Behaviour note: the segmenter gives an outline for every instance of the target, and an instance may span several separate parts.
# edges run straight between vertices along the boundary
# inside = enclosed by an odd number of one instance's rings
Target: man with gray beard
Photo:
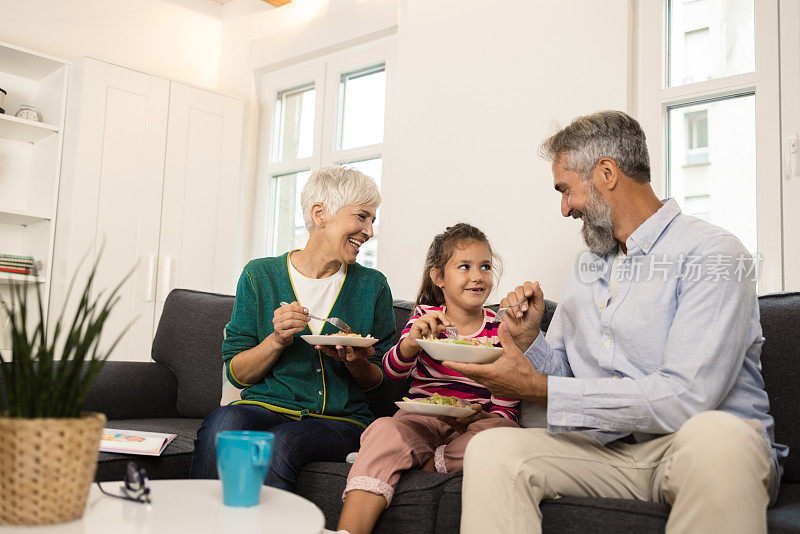
[[[505,353],[495,362],[487,365],[444,362],[448,367],[485,385],[496,397],[513,398],[546,406],[547,428],[495,429],[479,433],[468,445],[464,461],[462,533],[541,533],[540,501],[568,495],[644,500],[671,505],[667,533],[766,533],[766,508],[775,501],[787,447],[774,442],[773,420],[760,371],[761,331],[752,257],[730,232],[682,213],[675,200],[660,201],[652,189],[645,135],[637,121],[622,112],[606,111],[579,118],[541,144],[542,154],[551,161],[555,188],[561,195],[561,214],[583,220],[582,234],[588,249],[566,274],[561,297],[546,336],[540,331],[545,299],[538,282],[526,282],[504,297],[500,306],[519,305],[505,314],[499,333]]]

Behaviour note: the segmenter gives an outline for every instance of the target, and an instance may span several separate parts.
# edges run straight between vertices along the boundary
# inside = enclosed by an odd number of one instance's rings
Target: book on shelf
[[[0,265],[0,272],[10,273],[15,274],[21,274],[28,275],[32,272],[28,269],[23,269],[11,267]]]
[[[114,429],[104,428],[102,432],[99,449],[102,452],[107,452],[140,455],[159,456],[167,446],[176,436],[176,434],[171,434],[133,430]]]
[[[7,265],[18,265],[31,266],[36,262],[33,260],[20,260],[14,259],[0,258],[0,264]]]
[[[4,254],[0,253],[0,259],[17,260],[23,260],[32,262],[36,259],[34,257],[25,255],[20,255]]]

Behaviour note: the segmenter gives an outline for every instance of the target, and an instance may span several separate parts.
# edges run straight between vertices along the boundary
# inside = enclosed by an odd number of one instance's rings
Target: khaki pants
[[[672,508],[666,527],[668,533],[702,533],[749,534],[766,533],[766,510],[777,496],[777,478],[770,446],[758,421],[742,419],[722,411],[708,411],[691,417],[677,432],[641,444],[629,444],[618,441],[602,446],[581,433],[550,434],[544,429],[495,429],[480,433],[469,443],[464,461],[461,532],[465,534],[508,533],[541,533],[540,501],[565,496],[581,496],[632,499],[670,504]]]

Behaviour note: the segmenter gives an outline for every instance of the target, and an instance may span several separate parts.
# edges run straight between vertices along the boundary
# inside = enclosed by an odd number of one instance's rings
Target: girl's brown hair
[[[485,234],[479,229],[467,223],[459,223],[445,229],[445,231],[435,236],[427,252],[421,285],[416,300],[416,305],[424,305],[441,306],[446,302],[441,288],[435,285],[430,275],[431,271],[435,270],[443,274],[445,266],[456,248],[470,242],[476,242],[484,244],[487,248],[492,259],[492,273],[496,282],[502,270],[502,262],[500,256],[494,252]]]

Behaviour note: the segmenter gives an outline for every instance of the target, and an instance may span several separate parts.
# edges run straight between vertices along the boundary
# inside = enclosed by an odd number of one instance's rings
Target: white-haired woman
[[[227,324],[223,355],[229,381],[242,390],[241,399],[214,411],[199,429],[190,470],[193,478],[217,478],[215,436],[222,430],[267,430],[274,433],[271,466],[265,484],[292,491],[301,466],[314,461],[343,461],[347,453],[358,450],[361,431],[373,420],[364,392],[382,384],[381,357],[390,347],[395,328],[391,293],[383,274],[355,263],[360,247],[373,236],[373,222],[382,198],[373,180],[355,169],[332,165],[312,173],[301,194],[302,210],[310,236],[305,248],[274,257],[253,260],[247,264],[239,280],[231,321]],[[309,312],[317,316],[342,318],[357,334],[370,334],[380,341],[366,349],[310,345],[298,337],[304,334],[330,334],[338,332],[330,324],[308,318]]]

